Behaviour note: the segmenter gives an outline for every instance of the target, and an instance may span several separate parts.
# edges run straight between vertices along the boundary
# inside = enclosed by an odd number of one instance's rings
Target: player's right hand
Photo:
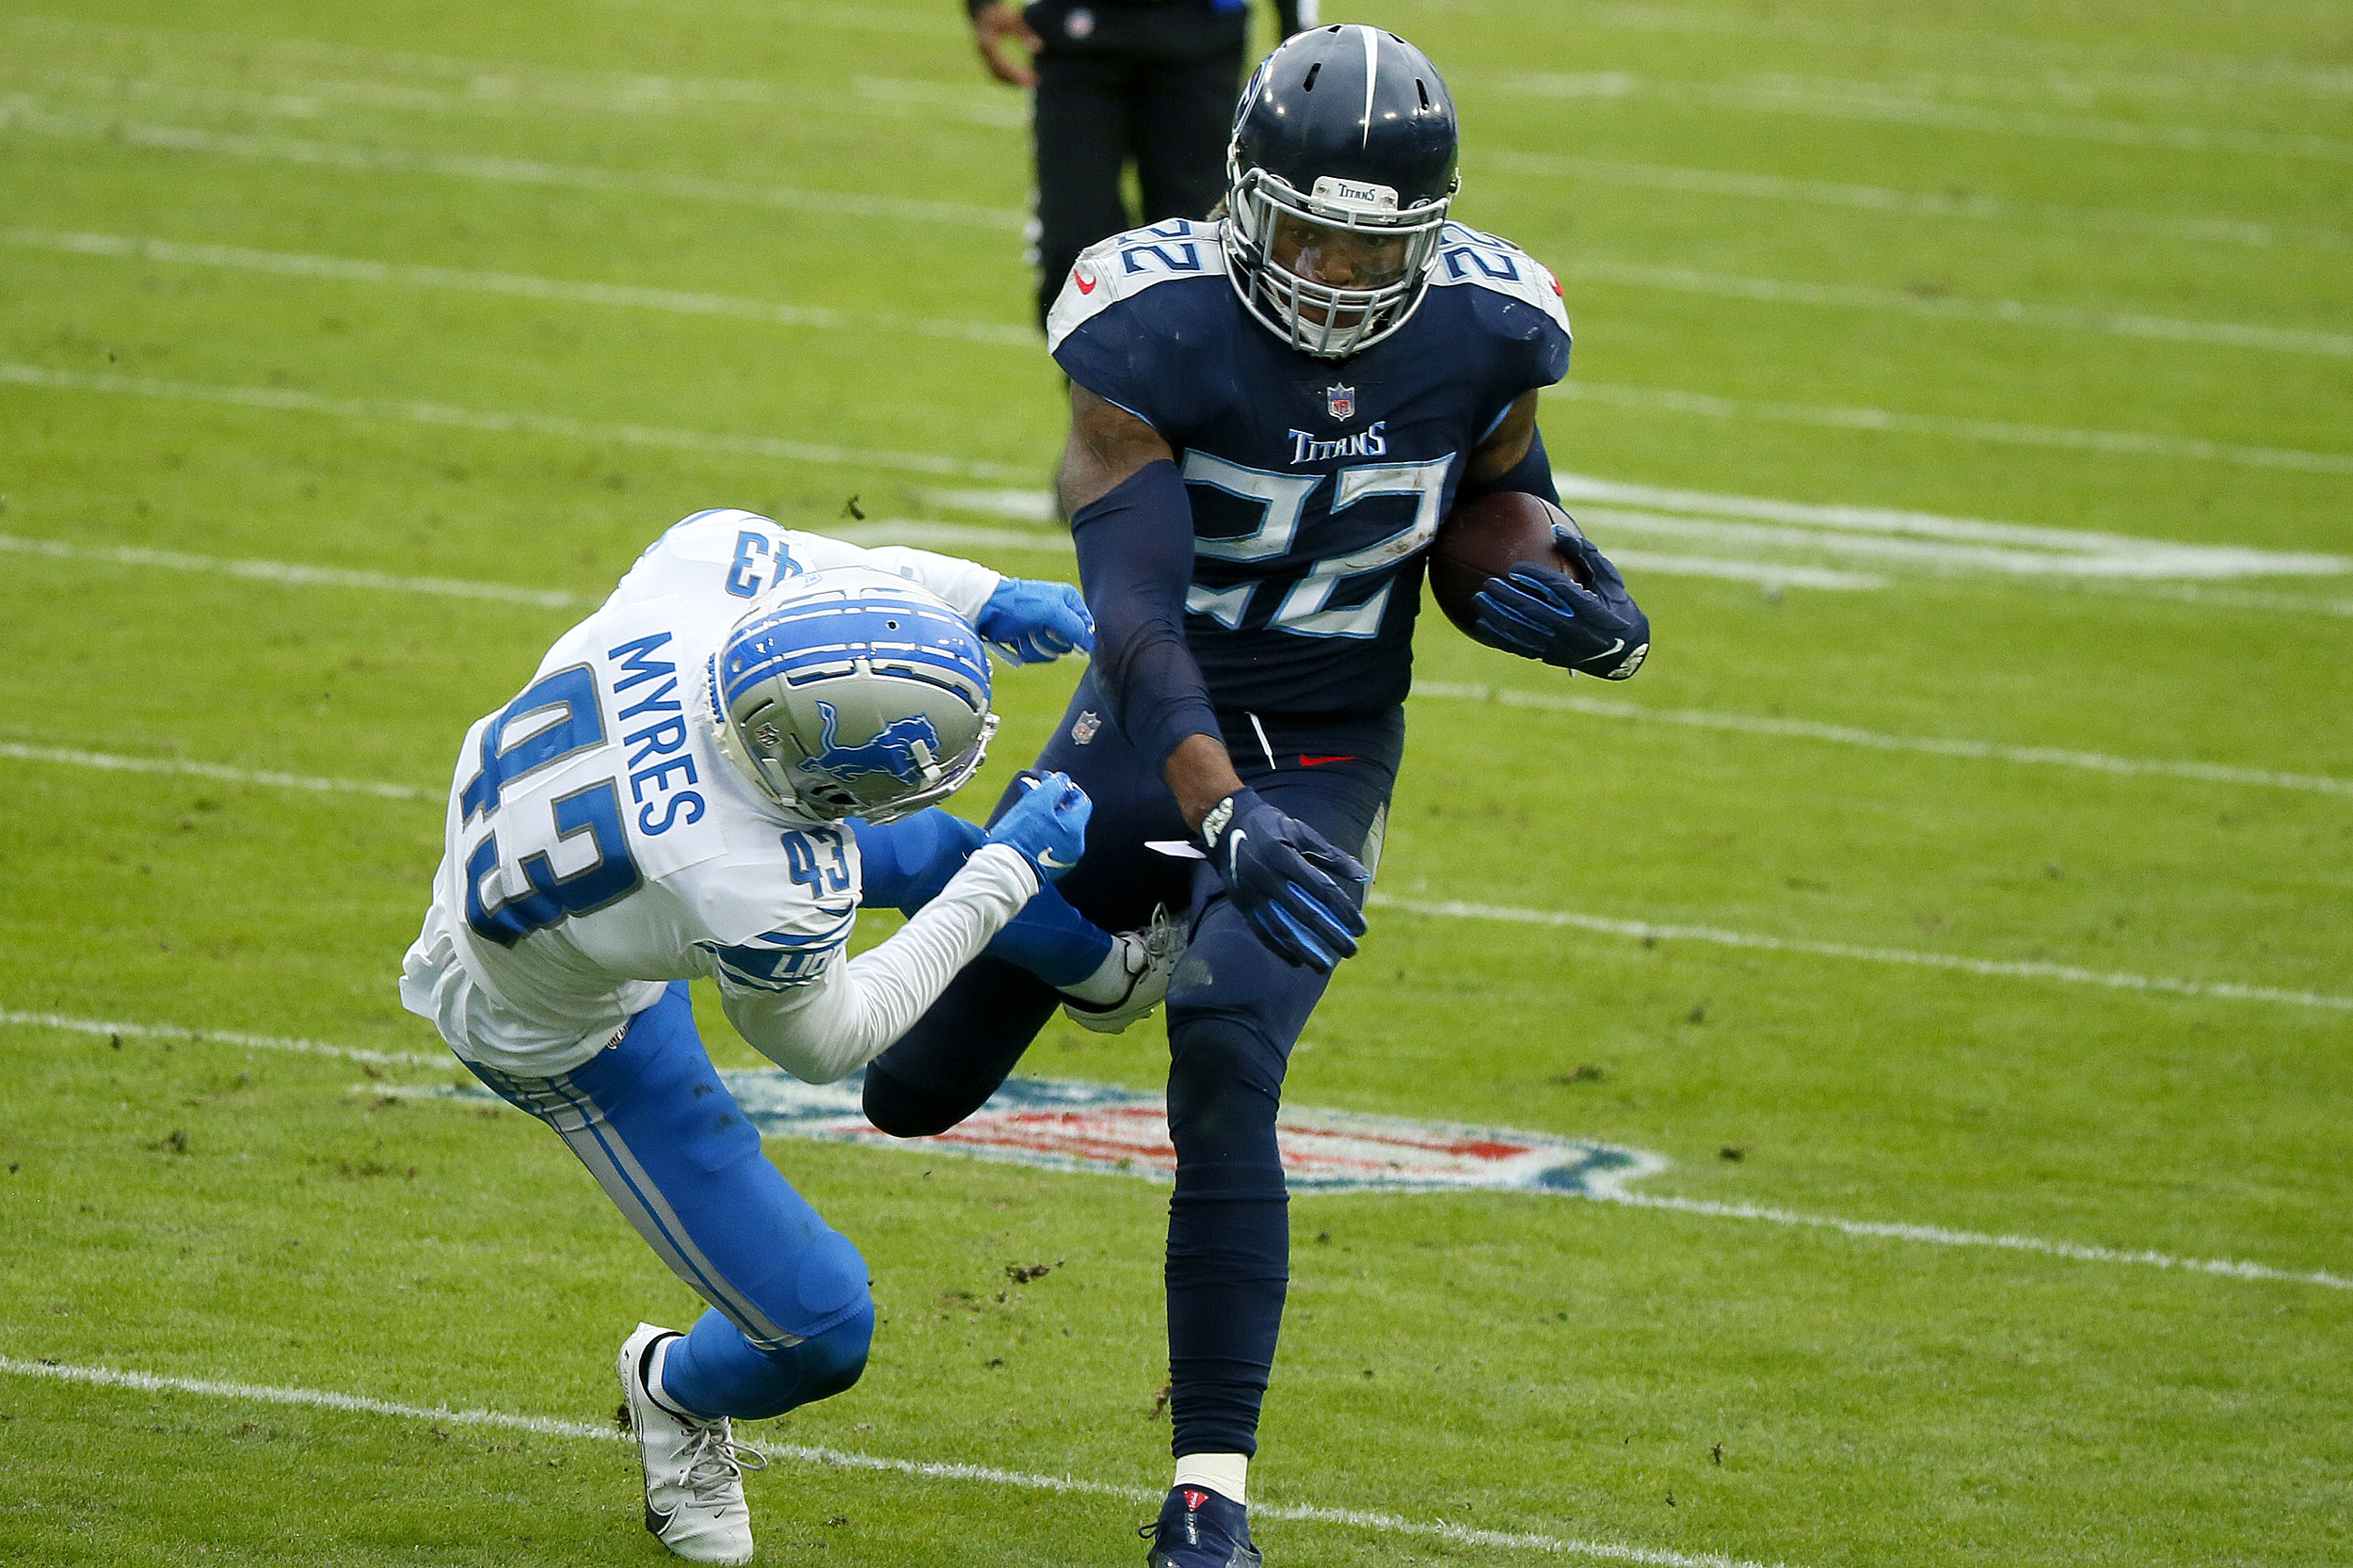
[[[1032,865],[1042,883],[1050,883],[1076,865],[1083,851],[1085,830],[1093,806],[1087,794],[1064,774],[1024,771],[1017,778],[1027,791],[989,829],[988,841],[1012,847]]]
[[[1035,70],[1008,52],[1006,44],[1010,40],[1033,56],[1042,49],[1042,40],[1030,28],[1020,9],[1003,0],[990,0],[972,11],[976,46],[987,70],[1000,82],[1024,88],[1037,86]]]
[[[1328,975],[1341,959],[1354,954],[1366,923],[1359,904],[1370,873],[1352,856],[1335,847],[1310,825],[1288,815],[1245,786],[1213,807],[1202,823],[1203,848],[1226,887],[1229,899],[1267,947],[1289,963]]]

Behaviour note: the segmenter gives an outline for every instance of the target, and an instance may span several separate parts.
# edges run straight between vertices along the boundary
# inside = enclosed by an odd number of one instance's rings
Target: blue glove
[[[1083,851],[1085,829],[1093,808],[1090,798],[1066,775],[1057,772],[1039,774],[1026,770],[1016,777],[1029,791],[988,829],[988,841],[1012,847],[1032,865],[1043,883],[1050,883],[1076,865]]]
[[[977,631],[1016,664],[1047,663],[1075,650],[1091,650],[1094,645],[1092,616],[1079,589],[1067,584],[1004,578],[989,599],[976,620]]]
[[[1313,828],[1283,812],[1245,787],[1213,807],[1202,823],[1201,842],[1234,904],[1268,949],[1289,963],[1328,975],[1341,958],[1353,955],[1367,924],[1357,904],[1370,874],[1353,857],[1335,847]],[[1336,876],[1358,885],[1353,894]]]
[[[1566,574],[1523,564],[1507,577],[1491,578],[1473,600],[1479,606],[1477,635],[1490,646],[1560,667],[1611,680],[1626,680],[1638,670],[1649,651],[1650,631],[1647,617],[1627,593],[1622,576],[1596,546],[1573,529],[1556,527],[1556,549],[1580,568],[1593,585],[1590,590]]]

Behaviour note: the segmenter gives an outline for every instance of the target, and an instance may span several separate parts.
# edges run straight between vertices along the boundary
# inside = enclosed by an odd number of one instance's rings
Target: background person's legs
[[[1131,227],[1135,220],[1124,202],[1120,176],[1133,151],[1129,139],[1129,74],[1135,68],[1117,58],[1045,55],[1033,62],[1040,81],[1033,94],[1032,134],[1036,178],[1036,235],[1034,262],[1038,269],[1037,317],[1042,327],[1080,252],[1088,246]]]

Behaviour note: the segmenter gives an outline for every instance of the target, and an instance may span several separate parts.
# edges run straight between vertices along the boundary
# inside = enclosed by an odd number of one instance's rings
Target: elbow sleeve
[[[1185,642],[1185,598],[1194,564],[1191,503],[1175,462],[1163,459],[1149,464],[1073,517],[1071,525],[1088,604],[1096,619],[1095,671],[1122,730],[1157,772],[1179,743],[1192,734],[1220,735],[1202,675]]]
[[[1560,500],[1540,429],[1530,432],[1530,443],[1524,457],[1509,471],[1489,480],[1476,481],[1466,475],[1461,487],[1460,500],[1465,501],[1488,494],[1505,491],[1517,491],[1535,496],[1558,505]]]

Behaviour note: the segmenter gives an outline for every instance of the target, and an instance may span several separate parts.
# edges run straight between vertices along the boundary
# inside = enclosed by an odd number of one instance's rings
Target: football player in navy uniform
[[[1287,1057],[1335,967],[1355,952],[1400,756],[1425,547],[1458,502],[1506,488],[1558,500],[1536,424],[1537,391],[1565,375],[1571,333],[1553,276],[1512,244],[1447,221],[1456,181],[1457,124],[1446,85],[1422,53],[1384,30],[1344,24],[1294,37],[1265,60],[1244,92],[1230,149],[1225,216],[1132,230],[1083,253],[1053,309],[1048,347],[1070,379],[1073,421],[1059,480],[1097,632],[1094,664],[1037,766],[1067,773],[1095,801],[1084,861],[1059,885],[1070,902],[1107,930],[1138,926],[1160,903],[1191,912],[1192,940],[1169,987],[1169,1125],[1177,1159],[1165,1265],[1176,1481],[1149,1535],[1151,1568],[1247,1568],[1261,1561],[1246,1531],[1246,1476],[1288,1284],[1288,1212],[1274,1122]],[[910,1137],[949,1128],[985,1101],[1061,1000],[1032,976],[984,956],[968,968],[920,1023],[869,1069],[864,1104],[877,1127]],[[1565,529],[1559,547],[1578,576],[1529,567],[1486,584],[1477,636],[1497,648],[1608,680],[1631,676],[1649,648],[1648,622],[1601,552]]]

